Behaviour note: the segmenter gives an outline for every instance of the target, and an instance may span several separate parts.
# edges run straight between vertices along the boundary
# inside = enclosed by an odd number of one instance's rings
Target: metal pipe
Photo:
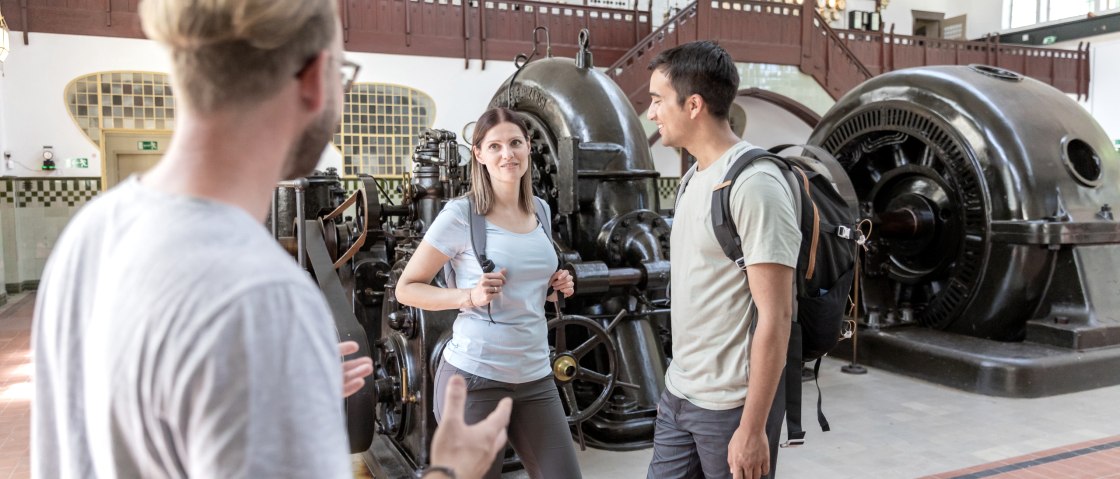
[[[304,194],[309,183],[306,178],[301,178],[288,182],[281,182],[281,184],[288,183],[294,184],[297,212],[297,239],[298,253],[297,260],[300,267],[306,269],[305,249],[306,245],[306,229],[305,225],[306,217],[304,203]]]
[[[643,279],[643,273],[641,270],[634,268],[611,268],[608,273],[608,282],[610,286],[638,285]]]
[[[271,231],[272,235],[275,239],[279,239],[278,219],[279,209],[278,203],[279,199],[279,192],[280,188],[276,187],[273,191],[271,206]]]
[[[923,237],[935,230],[937,222],[932,211],[922,209],[903,208],[892,211],[882,212],[873,220],[874,227],[881,237],[888,238],[916,238]]]

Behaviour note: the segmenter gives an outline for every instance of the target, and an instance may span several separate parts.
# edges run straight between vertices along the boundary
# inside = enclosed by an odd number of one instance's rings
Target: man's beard
[[[318,164],[325,147],[333,136],[338,124],[338,113],[333,104],[325,108],[320,118],[308,126],[290,152],[283,173],[283,179],[290,180],[306,176],[312,173]]]

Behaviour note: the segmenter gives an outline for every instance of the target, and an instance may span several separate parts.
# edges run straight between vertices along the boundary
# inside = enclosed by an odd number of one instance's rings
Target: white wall
[[[0,71],[5,72],[0,77],[0,176],[4,171],[3,153],[8,151],[9,146],[7,141],[6,114],[7,106],[5,85],[7,77],[6,71],[9,67],[5,64],[0,64]]]
[[[5,287],[7,280],[5,261],[5,238],[4,229],[11,227],[6,225],[5,216],[11,215],[10,210],[4,202],[0,199],[0,304],[6,303],[8,297]],[[0,63],[0,71],[5,71],[4,75],[0,76],[0,175],[3,175],[6,168],[3,153],[8,150],[8,144],[6,138],[6,127],[5,114],[6,106],[4,85],[6,78],[6,65]]]
[[[12,32],[12,50],[5,65],[6,77],[2,87],[3,91],[5,120],[3,126],[8,139],[6,146],[16,164],[12,171],[0,166],[2,174],[16,176],[100,176],[100,162],[97,148],[74,123],[67,110],[64,95],[65,86],[78,76],[108,70],[168,71],[167,55],[153,42],[143,40],[31,33],[29,45],[23,45],[21,33]],[[40,171],[43,145],[52,145],[58,169],[53,173]],[[68,169],[66,159],[83,157],[90,158],[89,169]]]
[[[883,20],[888,29],[892,23],[896,24],[895,34],[909,35],[913,34],[913,10],[942,13],[947,12],[949,0],[892,0],[883,13]]]
[[[999,31],[1003,0],[891,0],[882,13],[882,19],[885,31],[889,31],[892,23],[895,25],[895,34],[911,35],[913,31],[913,10],[941,13],[945,13],[945,18],[951,18],[961,15],[967,15],[966,26],[966,38],[971,39],[978,39],[985,34]],[[875,0],[849,0],[846,4],[848,10],[874,11]],[[846,15],[836,24],[847,28],[847,20]]]
[[[1116,89],[1117,81],[1120,77],[1120,39],[1113,40],[1091,45],[1090,57],[1091,61],[1090,84],[1090,94],[1087,102],[1089,111],[1114,141],[1120,139],[1120,111],[1117,107],[1120,103],[1120,90]]]
[[[966,24],[966,39],[977,40],[987,34],[998,33],[1002,26],[1001,21],[1003,9],[1002,0],[974,0],[970,1],[947,1],[946,18],[952,18],[961,15],[967,15]]]
[[[4,69],[5,75],[0,87],[0,151],[10,151],[16,164],[11,171],[0,161],[0,175],[21,176],[100,176],[98,149],[73,122],[67,110],[64,97],[65,86],[74,78],[99,71],[126,70],[169,72],[169,63],[166,53],[154,42],[144,40],[32,33],[29,46],[16,41]],[[399,84],[421,90],[432,97],[437,108],[433,127],[459,132],[466,123],[475,119],[485,108],[494,92],[515,71],[511,61],[488,61],[483,71],[478,60],[472,61],[469,69],[464,70],[463,60],[347,52],[347,57],[362,65],[358,81]],[[54,173],[41,172],[41,151],[45,144],[53,147],[58,168]],[[340,166],[341,158],[336,150],[328,147],[321,166]],[[89,169],[66,169],[68,158],[85,157],[90,159]],[[22,38],[22,34],[12,32],[12,39]]]
[[[736,102],[743,106],[747,114],[747,120],[743,138],[752,144],[768,148],[774,146],[782,144],[802,144],[806,143],[812,130],[808,125],[791,113],[771,103],[752,97],[739,97]]]
[[[1079,43],[1088,41],[1090,45],[1090,83],[1088,100],[1078,102],[1088,110],[1114,141],[1120,138],[1120,110],[1115,106],[1120,105],[1120,92],[1115,88],[1116,79],[1120,78],[1120,32],[1058,43],[1049,47],[1063,49],[1076,50]],[[1075,99],[1074,95],[1069,95]]]

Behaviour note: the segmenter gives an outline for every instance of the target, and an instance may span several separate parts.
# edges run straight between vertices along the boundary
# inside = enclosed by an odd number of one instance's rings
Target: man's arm
[[[798,217],[798,203],[792,190],[780,171],[764,163],[759,170],[744,172],[744,178],[733,187],[730,209],[743,245],[744,262],[747,266],[747,280],[757,312],[756,327],[752,335],[749,364],[747,396],[740,424],[729,445],[728,460],[734,478],[757,478],[769,471],[769,451],[765,425],[785,365],[793,306],[793,279],[802,237]]]
[[[735,479],[755,479],[769,472],[769,450],[765,427],[769,413],[785,364],[791,325],[794,269],[784,265],[772,263],[764,263],[747,266],[748,282],[757,311],[757,326],[753,334],[750,356],[747,396],[739,427],[734,434],[728,448],[728,462]]]

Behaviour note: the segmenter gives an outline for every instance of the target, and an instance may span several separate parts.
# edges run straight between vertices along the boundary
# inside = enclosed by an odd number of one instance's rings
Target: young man
[[[728,112],[737,93],[739,77],[732,59],[720,46],[702,40],[664,51],[651,64],[649,119],[656,123],[665,146],[684,148],[697,158],[696,171],[678,202],[671,236],[673,360],[666,373],[666,390],[659,403],[654,442],[654,453],[647,477],[659,479],[703,477],[758,479],[772,470],[770,445],[765,426],[784,366],[793,310],[793,274],[801,239],[791,190],[776,164],[762,160],[745,170],[731,187],[731,211],[741,239],[747,275],[725,256],[715,237],[711,221],[711,193],[722,183],[729,165],[754,146],[738,138],[729,127]]]
[[[331,312],[316,286],[261,226],[277,181],[310,174],[339,120],[344,80],[339,71],[345,64],[334,0],[144,0],[140,15],[146,34],[170,50],[179,118],[171,147],[157,167],[140,177],[133,177],[87,206],[74,218],[56,246],[42,279],[33,333],[36,392],[33,405],[32,474],[36,477],[352,477],[342,406],[344,379]],[[447,393],[450,412],[432,443],[432,463],[465,477],[479,477],[504,444],[509,412],[508,398],[489,419],[469,428],[461,421],[465,384],[459,377]],[[346,388],[351,393],[371,371],[368,360],[347,369]]]

